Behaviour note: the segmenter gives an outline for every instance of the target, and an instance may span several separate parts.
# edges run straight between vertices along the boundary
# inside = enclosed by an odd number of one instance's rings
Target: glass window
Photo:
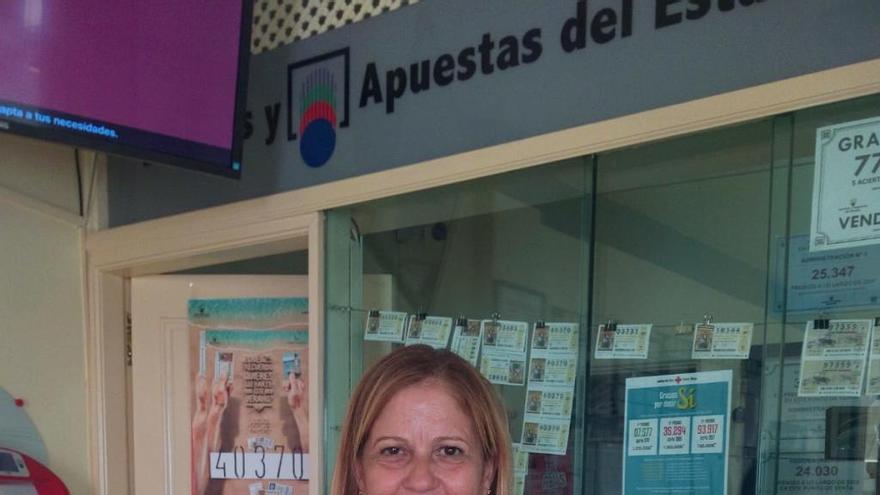
[[[337,440],[349,392],[366,367],[399,344],[364,340],[368,311],[372,309],[465,319],[525,322],[529,326],[525,336],[529,339],[536,321],[586,323],[591,222],[592,160],[576,159],[382,200],[330,212],[327,218],[328,271],[327,276],[328,362],[334,363],[327,369],[328,473],[332,471]],[[538,456],[531,462],[544,462],[545,472],[559,478],[552,483],[572,486],[582,453],[566,435],[563,439],[566,456]],[[496,385],[507,409],[512,439],[520,440],[527,387],[520,385]],[[583,340],[577,347],[586,348]]]
[[[326,400],[327,468],[332,473],[336,442],[349,395],[366,367],[401,343],[367,339],[367,319],[371,309],[476,320],[523,322],[529,345],[522,384],[495,379],[509,415],[511,439],[541,444],[551,440],[555,414],[542,409],[543,390],[532,382],[550,367],[542,322],[574,323],[580,329],[569,431],[554,453],[530,453],[521,488],[533,494],[875,493],[880,410],[864,385],[849,398],[823,384],[833,375],[810,367],[841,361],[832,357],[802,360],[805,338],[840,353],[845,345],[806,329],[845,320],[870,321],[864,331],[847,333],[852,348],[871,344],[873,318],[880,316],[880,246],[863,247],[854,262],[837,263],[844,258],[808,256],[817,130],[825,126],[880,116],[880,96],[872,96],[757,121],[337,209],[327,214],[327,341]],[[833,279],[810,288],[803,282],[822,270]],[[840,279],[859,280],[856,290],[841,290]],[[861,375],[870,384],[871,371]],[[874,380],[880,385],[880,365]]]

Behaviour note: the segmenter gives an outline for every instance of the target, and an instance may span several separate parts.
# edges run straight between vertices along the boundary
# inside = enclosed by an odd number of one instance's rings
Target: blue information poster
[[[778,313],[784,310],[788,312],[825,311],[840,308],[876,308],[880,303],[880,245],[852,247],[811,253],[808,235],[795,235],[788,240],[781,238],[776,240],[775,258],[774,311]]]
[[[726,495],[732,370],[720,370],[684,374],[627,378],[626,383],[626,401],[623,458],[623,495]]]

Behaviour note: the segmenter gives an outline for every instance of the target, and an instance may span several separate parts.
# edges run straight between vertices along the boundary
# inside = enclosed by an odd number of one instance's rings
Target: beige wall
[[[61,477],[73,494],[89,494],[83,304],[82,252],[82,231],[78,224],[78,196],[72,148],[41,143],[25,139],[0,135],[0,281],[0,385],[15,397],[26,399],[25,408],[35,423],[47,447],[50,467]]]

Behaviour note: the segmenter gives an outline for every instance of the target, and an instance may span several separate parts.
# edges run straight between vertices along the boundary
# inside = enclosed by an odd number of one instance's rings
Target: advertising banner
[[[193,358],[190,373],[195,393],[191,405],[191,494],[196,495],[212,494],[285,495],[307,492],[309,467],[308,374],[308,353],[307,300],[302,298],[194,299],[189,301],[189,320]]]
[[[628,495],[668,495],[686,493],[694,495],[727,495],[728,453],[732,370],[630,378],[626,379],[626,391],[623,460],[623,494]]]

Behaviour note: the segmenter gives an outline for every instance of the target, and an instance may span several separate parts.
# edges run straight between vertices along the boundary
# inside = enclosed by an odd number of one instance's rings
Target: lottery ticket
[[[528,323],[516,321],[492,320],[486,320],[482,321],[483,349],[488,350],[508,351],[524,353],[527,347],[525,347],[528,331]]]
[[[525,384],[526,362],[524,353],[492,353],[484,352],[480,364],[480,373],[492,383],[507,385],[522,386]]]
[[[535,453],[542,453],[549,454],[564,455],[567,447],[569,432],[570,420],[546,420],[544,421],[528,421],[524,422],[520,445],[521,444],[524,450]]]
[[[574,394],[573,390],[568,390],[557,387],[550,387],[538,385],[530,383],[526,396],[525,415],[527,419],[539,420],[547,418],[568,419],[571,417]]]
[[[532,349],[565,352],[576,352],[578,348],[579,334],[579,325],[576,323],[553,323],[539,322],[535,324],[532,340]]]
[[[598,327],[594,354],[596,359],[647,359],[649,350],[652,324],[628,324],[604,325]]]
[[[805,397],[836,396],[848,396],[859,397],[861,393],[865,361],[856,359],[852,360],[822,359],[824,360],[807,360],[801,362],[801,373],[799,383],[798,396]]]
[[[709,324],[695,324],[694,336],[692,348],[692,359],[747,359],[750,351],[754,325],[750,323],[713,323]]]
[[[403,312],[383,311],[373,310],[369,312],[366,324],[364,339],[370,341],[404,342],[404,332],[406,325],[407,317],[407,313]]]
[[[473,365],[477,367],[479,353],[480,353],[482,337],[482,328],[480,320],[474,320],[458,319],[454,329],[451,346],[451,351],[462,357]]]
[[[868,349],[871,328],[874,322],[868,318],[863,320],[832,320],[828,322],[828,328],[815,328],[815,321],[811,320],[807,324],[802,355],[803,359],[820,358],[861,358],[865,356]]]
[[[406,345],[421,344],[425,344],[438,349],[443,349],[447,347],[453,326],[453,318],[430,316],[426,316],[420,319],[419,315],[410,315],[406,335]]]

